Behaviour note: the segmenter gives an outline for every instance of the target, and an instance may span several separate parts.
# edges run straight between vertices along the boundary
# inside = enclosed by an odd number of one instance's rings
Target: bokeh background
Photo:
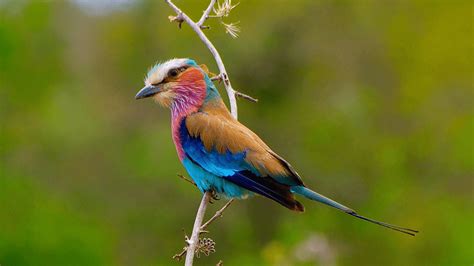
[[[375,1],[284,1],[241,1],[225,22],[239,22],[242,31],[239,38],[232,39],[217,21],[210,21],[211,30],[206,31],[222,55],[235,88],[261,100],[257,105],[239,99],[240,120],[254,130],[297,169],[308,185],[374,218],[419,229],[421,233],[414,238],[354,219],[333,209],[304,200],[307,210],[304,214],[293,213],[269,200],[256,198],[234,204],[218,222],[212,225],[210,235],[217,243],[215,255],[197,260],[196,265],[213,265],[222,259],[225,265],[470,265],[474,264],[473,133],[473,5],[471,1]],[[163,1],[102,0],[46,1],[0,0],[0,168],[0,262],[1,266],[20,265],[181,265],[170,258],[183,247],[183,227],[189,234],[201,196],[197,189],[175,176],[186,172],[178,160],[171,140],[169,113],[149,100],[136,101],[133,96],[141,88],[146,71],[154,62],[175,57],[192,57],[217,72],[213,57],[186,25],[180,30],[166,18],[173,13]],[[198,18],[209,1],[176,1],[191,17]],[[222,200],[210,206],[209,215],[224,204]]]

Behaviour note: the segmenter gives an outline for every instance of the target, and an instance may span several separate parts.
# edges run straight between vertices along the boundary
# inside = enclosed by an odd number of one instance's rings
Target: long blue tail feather
[[[309,199],[322,203],[340,210],[352,216],[384,227],[397,231],[413,236],[419,231],[382,222],[365,217],[358,214],[353,210],[339,203],[316,192],[304,186],[292,186],[290,191],[296,194],[301,195]]]

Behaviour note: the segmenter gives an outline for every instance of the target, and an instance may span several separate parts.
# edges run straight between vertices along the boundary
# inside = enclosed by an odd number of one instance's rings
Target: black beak
[[[160,92],[161,92],[161,88],[159,86],[155,86],[152,85],[148,86],[147,86],[142,89],[136,94],[135,99],[140,99],[150,97]]]

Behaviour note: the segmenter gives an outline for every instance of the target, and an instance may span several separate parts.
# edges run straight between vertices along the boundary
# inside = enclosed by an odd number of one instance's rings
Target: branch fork
[[[186,245],[183,249],[179,254],[175,254],[172,258],[180,261],[186,254],[186,263],[188,262],[188,258],[189,254],[195,254],[199,258],[201,252],[207,256],[215,252],[215,242],[210,238],[199,238],[199,235],[209,233],[207,227],[217,219],[222,217],[224,212],[234,201],[234,199],[231,199],[220,209],[206,222],[199,227],[198,235],[197,239],[193,239],[192,235],[190,239],[185,232],[185,241]],[[208,203],[211,201],[212,193],[207,191],[202,199],[205,199],[207,194]],[[198,212],[198,214],[201,210],[201,205]],[[193,230],[193,236],[194,234],[194,228]],[[190,251],[190,253],[187,252]]]
[[[203,25],[204,23],[209,17],[210,12],[212,11],[214,6],[216,2],[216,0],[211,0],[209,5],[198,22],[197,21],[197,25],[201,28],[203,28]]]

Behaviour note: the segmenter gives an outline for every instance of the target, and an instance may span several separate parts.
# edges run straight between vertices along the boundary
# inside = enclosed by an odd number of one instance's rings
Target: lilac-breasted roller
[[[218,91],[208,75],[207,68],[197,65],[195,61],[190,59],[173,59],[156,65],[149,71],[145,80],[145,87],[137,93],[136,99],[152,97],[160,104],[171,109],[171,124],[173,140],[180,160],[201,192],[211,191],[225,197],[242,199],[255,194],[261,195],[275,201],[289,209],[300,212],[304,211],[303,205],[295,199],[295,195],[300,195],[312,200],[331,206],[355,217],[398,231],[414,236],[418,231],[384,223],[359,215],[353,210],[310,189],[306,186],[298,174],[287,161],[277,154],[253,132],[233,117],[226,107]]]

